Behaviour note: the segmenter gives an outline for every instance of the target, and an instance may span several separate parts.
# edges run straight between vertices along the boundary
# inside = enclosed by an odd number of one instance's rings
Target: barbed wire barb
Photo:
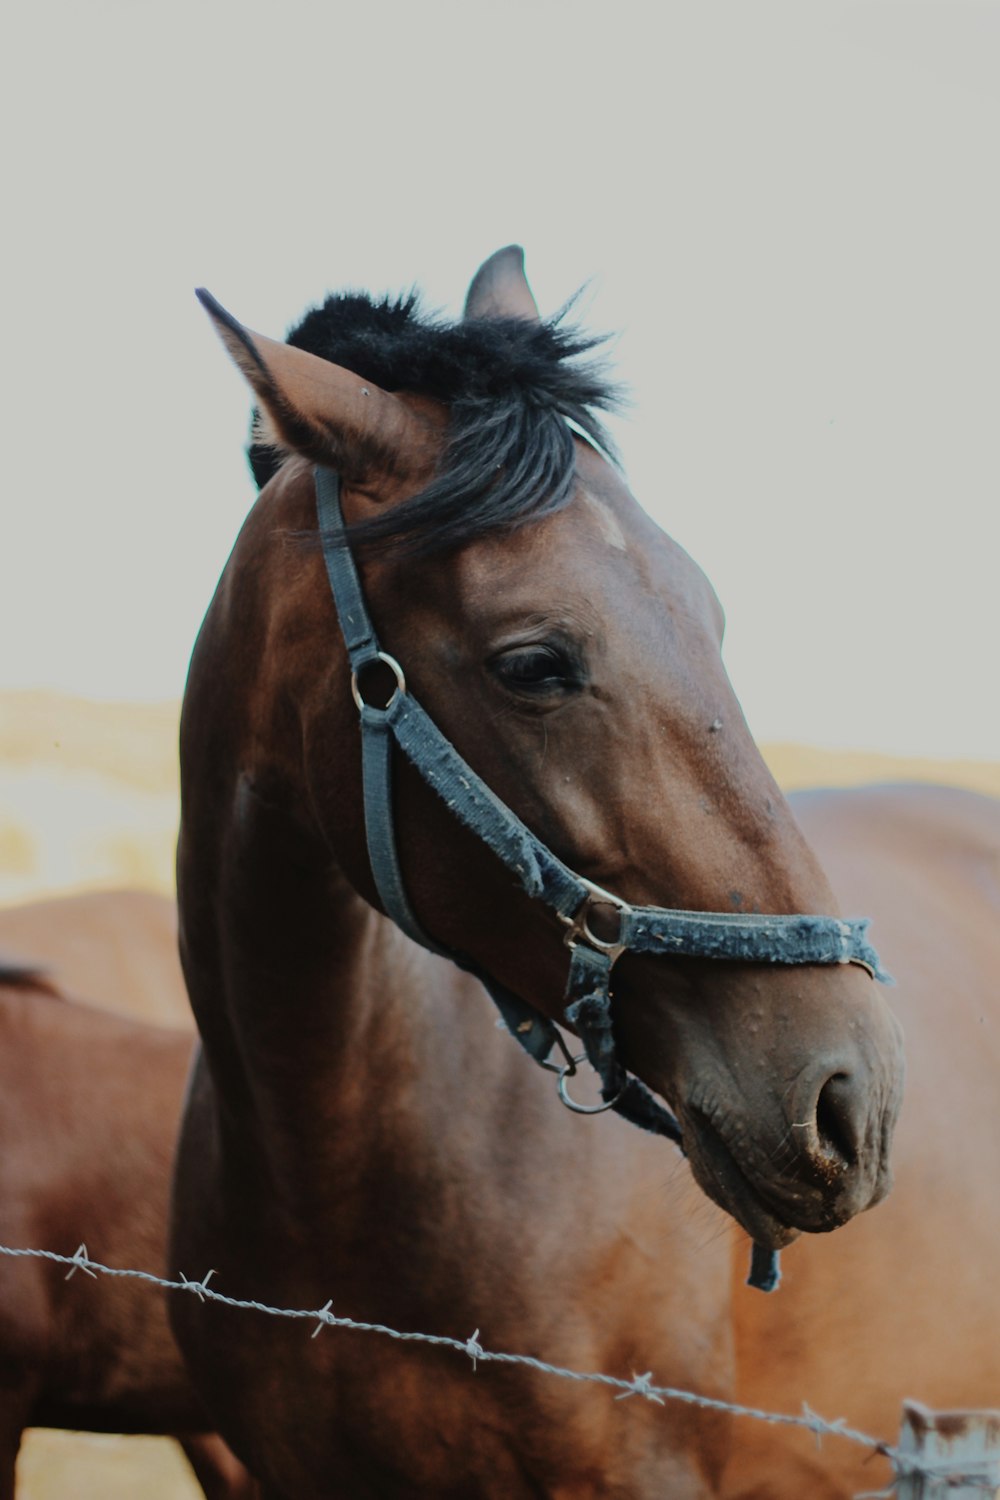
[[[87,1248],[85,1244],[81,1243],[73,1257],[68,1258],[71,1263],[71,1267],[64,1278],[67,1282],[75,1275],[76,1270],[82,1270],[89,1276],[96,1280],[98,1276],[97,1272],[90,1269]]]
[[[216,1274],[214,1269],[210,1269],[205,1275],[200,1282],[190,1281],[181,1271],[179,1275],[185,1289],[197,1295],[201,1303],[205,1302],[209,1279]]]
[[[480,1332],[479,1328],[476,1329],[472,1336],[466,1341],[465,1350],[471,1360],[473,1371],[477,1371],[478,1361],[484,1357],[485,1351],[478,1341]]]
[[[332,1312],[332,1299],[329,1299],[323,1308],[318,1310],[318,1320],[316,1326],[311,1335],[312,1340],[316,1338],[323,1328],[335,1322]]]
[[[613,1398],[617,1401],[625,1400],[635,1395],[640,1395],[661,1406],[665,1405],[664,1399],[651,1384],[652,1372],[647,1371],[644,1375],[633,1374],[630,1388],[622,1391]]]
[[[802,1409],[804,1424],[814,1434],[817,1450],[821,1450],[823,1437],[829,1435],[845,1436],[846,1419],[842,1417],[832,1420],[825,1419],[820,1416],[809,1406],[808,1402],[802,1401]]]

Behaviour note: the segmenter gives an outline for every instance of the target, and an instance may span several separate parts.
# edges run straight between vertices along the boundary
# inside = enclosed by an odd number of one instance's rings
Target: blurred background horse
[[[897,980],[892,1002],[903,1024],[907,1079],[893,1153],[894,1186],[885,1202],[832,1235],[804,1240],[786,1251],[784,1284],[775,1298],[753,1297],[739,1283],[739,1259],[734,1265],[735,1388],[741,1401],[772,1411],[797,1411],[803,1401],[829,1419],[841,1418],[869,1433],[895,1441],[902,1398],[911,1396],[939,1410],[1000,1407],[1000,1114],[1000,800],[953,788],[899,785],[797,794],[792,805],[842,900],[873,915],[881,957]],[[728,1500],[846,1500],[889,1483],[889,1468],[854,1444],[740,1419],[722,1492]]]
[[[111,891],[0,910],[0,953],[24,956],[0,961],[0,1244],[72,1251],[82,1242],[105,1263],[166,1273],[165,1250],[167,1199],[179,1108],[194,1046],[190,1016],[177,958],[175,906],[167,897]],[[164,1295],[137,1282],[115,1278],[79,1287],[86,1276],[43,1261],[0,1258],[0,1498],[13,1497],[16,1456],[25,1427],[177,1436],[209,1500],[248,1500],[255,1492],[242,1466],[216,1434],[193,1391],[168,1326]],[[71,998],[71,993],[99,997],[108,1010]]]

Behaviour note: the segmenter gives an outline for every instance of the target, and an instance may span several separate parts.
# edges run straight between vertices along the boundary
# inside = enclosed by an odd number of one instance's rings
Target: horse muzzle
[[[721,1095],[702,1083],[679,1110],[687,1153],[694,1175],[709,1196],[740,1223],[757,1243],[779,1248],[803,1233],[828,1233],[883,1199],[891,1188],[889,1149],[897,1111],[896,1101],[873,1100],[866,1080],[819,1068],[790,1090],[788,1114],[769,1130],[763,1129],[761,1111],[755,1107],[752,1126],[749,1114],[730,1106]]]

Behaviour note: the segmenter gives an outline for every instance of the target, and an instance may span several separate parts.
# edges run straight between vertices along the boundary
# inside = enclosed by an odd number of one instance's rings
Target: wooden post
[[[1000,1411],[934,1412],[916,1401],[904,1401],[899,1453],[920,1461],[931,1473],[907,1473],[904,1465],[897,1470],[896,1493],[899,1500],[994,1500],[1000,1488]]]

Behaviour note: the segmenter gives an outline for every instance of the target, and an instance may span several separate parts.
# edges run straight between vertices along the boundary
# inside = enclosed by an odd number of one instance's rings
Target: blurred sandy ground
[[[9,903],[59,891],[125,884],[165,891],[173,890],[173,859],[178,816],[177,705],[105,704],[35,692],[0,693],[0,901]],[[944,782],[1000,795],[1000,762],[942,761],[818,749],[793,745],[764,746],[764,754],[783,789],[903,779]]]
[[[67,1433],[38,1430],[30,1432],[22,1446],[17,1468],[17,1500],[204,1500],[201,1489],[194,1480],[180,1447],[165,1439]]]
[[[102,704],[34,692],[0,694],[0,901],[8,903],[58,891],[122,884],[166,891],[173,889],[173,857],[178,817],[177,729],[179,705]]]
[[[63,891],[118,884],[172,892],[174,847],[178,816],[177,705],[100,704],[42,693],[0,693],[0,901],[10,903]],[[160,1440],[37,1432],[26,1440],[19,1465],[19,1500],[181,1500],[200,1494],[176,1445]],[[833,752],[797,746],[765,746],[765,755],[782,788],[906,779],[947,782],[1000,796],[1000,763],[916,760],[855,752]]]

